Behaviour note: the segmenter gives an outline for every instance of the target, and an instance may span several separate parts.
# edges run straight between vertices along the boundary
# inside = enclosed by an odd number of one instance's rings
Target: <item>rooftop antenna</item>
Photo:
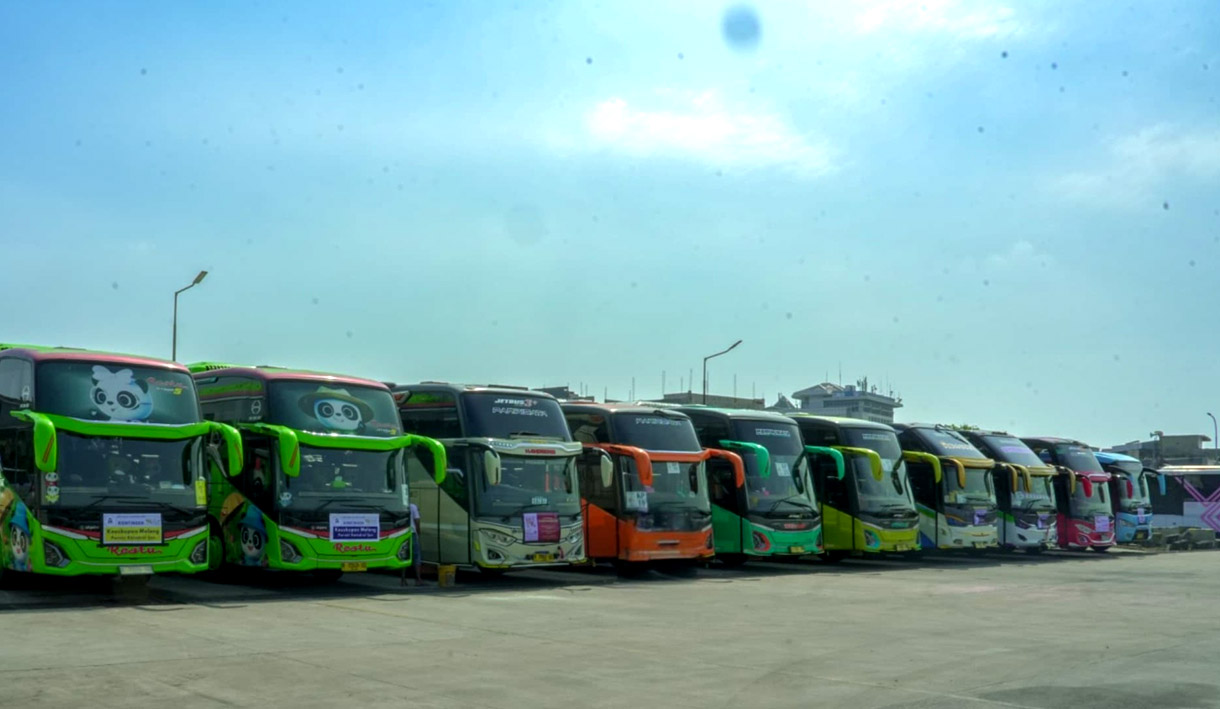
[[[734,373],[733,378],[733,397],[737,399],[737,375],[738,374]]]
[[[666,383],[666,373],[663,369],[662,376],[661,389],[662,399],[665,393]]]
[[[838,383],[841,387],[842,383],[842,371],[841,362],[840,360],[838,367]]]

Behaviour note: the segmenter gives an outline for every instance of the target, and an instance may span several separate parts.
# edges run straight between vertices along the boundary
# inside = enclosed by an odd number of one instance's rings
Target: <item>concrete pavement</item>
[[[59,582],[1,592],[0,705],[27,707],[463,707],[1011,707],[1220,706],[1220,627],[1213,610],[1220,581],[1220,553],[1143,554],[1117,551],[1107,555],[1054,553],[1040,557],[1010,556],[821,564],[756,564],[737,570],[714,568],[681,577],[651,576],[626,582],[607,572],[536,571],[495,579],[464,578],[456,589],[402,589],[396,577],[368,573],[327,586],[283,578],[220,585],[190,578],[156,578],[139,603],[114,597],[103,583],[81,594]]]

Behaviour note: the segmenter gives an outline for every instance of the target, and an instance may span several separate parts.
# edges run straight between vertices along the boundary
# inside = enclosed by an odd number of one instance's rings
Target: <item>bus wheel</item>
[[[1107,546],[1094,546],[1090,548],[1093,552],[1100,553],[1105,553],[1109,551],[1111,547]]]
[[[726,567],[731,568],[736,568],[740,567],[746,563],[748,559],[747,555],[743,554],[729,554],[719,554],[715,557]]]
[[[848,556],[845,552],[838,550],[828,550],[823,552],[820,556],[821,561],[828,563],[840,563]]]
[[[332,583],[336,582],[342,577],[344,572],[339,569],[316,569],[311,572],[312,578],[322,583]]]
[[[1031,547],[1027,547],[1025,550],[1027,555],[1038,555],[1043,553],[1046,548],[1042,546],[1035,546]]]
[[[478,566],[479,573],[485,577],[494,578],[499,578],[505,575],[507,569],[503,568],[497,568],[481,566]]]

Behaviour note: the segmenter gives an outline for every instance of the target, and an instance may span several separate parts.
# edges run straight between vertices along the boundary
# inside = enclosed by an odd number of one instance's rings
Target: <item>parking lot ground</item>
[[[155,578],[143,592],[115,592],[108,583],[25,580],[1,593],[0,706],[29,707],[531,707],[1073,707],[1220,707],[1220,623],[1215,619],[1220,553],[1153,553],[1117,550],[1111,553],[990,554],[979,557],[930,556],[920,560],[848,560],[841,564],[763,563],[625,580],[606,570],[537,570],[490,579],[464,573],[454,589],[402,587],[397,575],[352,574],[331,585],[282,576],[216,583],[188,577]]]

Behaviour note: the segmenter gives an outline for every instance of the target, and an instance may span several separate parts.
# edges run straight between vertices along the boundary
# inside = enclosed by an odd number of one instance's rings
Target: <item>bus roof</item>
[[[1019,438],[1023,441],[1036,441],[1049,444],[1066,444],[1077,445],[1091,449],[1087,444],[1079,440],[1060,437],[1046,436],[1023,436]]]
[[[1196,475],[1220,475],[1220,465],[1172,465],[1160,467],[1157,471],[1158,473],[1173,476]]]
[[[790,417],[773,412],[761,410],[724,408],[692,404],[677,406],[676,410],[683,412],[702,412],[718,414],[729,418],[751,420],[759,420],[789,423],[795,423]]]
[[[455,394],[470,392],[471,393],[501,393],[519,396],[527,394],[532,396],[557,400],[554,396],[546,392],[520,387],[504,385],[478,385],[436,381],[425,381],[409,384],[391,384],[390,389],[395,392],[407,391],[419,389],[440,389],[449,391]]]
[[[1115,452],[1105,451],[1095,451],[1094,454],[1098,461],[1103,465],[1118,462],[1141,462],[1140,460],[1131,456]]]
[[[132,366],[151,367],[184,372],[188,371],[184,365],[167,360],[138,355],[89,350],[77,348],[28,345],[0,344],[0,351],[15,355],[36,363],[47,361],[86,361],[107,362]]]
[[[203,362],[198,362],[186,366],[196,378],[225,375],[250,377],[265,381],[280,380],[315,381],[353,385],[388,390],[385,384],[379,381],[346,375],[268,366],[250,366]]]
[[[880,430],[895,431],[892,425],[855,418],[819,415],[800,412],[784,414],[798,422],[802,420],[811,420],[825,422],[843,428],[870,428]]]
[[[685,413],[666,407],[650,406],[645,403],[573,401],[560,401],[563,411],[592,410],[600,411],[608,414],[621,413],[660,414],[670,416],[689,418]]]

